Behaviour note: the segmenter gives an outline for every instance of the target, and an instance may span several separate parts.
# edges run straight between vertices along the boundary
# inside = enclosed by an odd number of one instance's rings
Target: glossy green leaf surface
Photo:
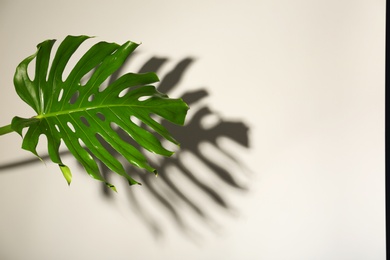
[[[153,73],[136,74],[128,73],[120,77],[103,89],[102,85],[116,71],[121,67],[128,56],[137,48],[138,44],[129,41],[121,45],[115,43],[101,42],[95,44],[80,58],[67,77],[63,79],[64,70],[70,58],[82,43],[90,37],[87,36],[68,36],[61,42],[50,65],[50,57],[55,40],[48,40],[41,43],[37,46],[37,52],[23,60],[16,69],[14,80],[16,91],[21,98],[34,109],[37,115],[28,119],[15,117],[12,122],[12,129],[22,135],[23,128],[29,128],[23,137],[22,147],[38,156],[36,149],[40,136],[45,135],[47,139],[49,156],[54,163],[58,164],[68,183],[70,183],[72,175],[68,167],[63,164],[59,153],[59,149],[62,142],[93,178],[104,182],[111,188],[115,190],[114,186],[106,181],[100,173],[97,160],[103,163],[113,171],[125,177],[131,185],[137,183],[125,170],[121,162],[108,151],[102,140],[123,156],[130,163],[151,172],[157,173],[155,169],[150,165],[144,155],[135,147],[121,138],[115,129],[120,128],[140,146],[151,152],[168,157],[173,153],[164,148],[156,134],[169,141],[178,144],[166,129],[150,116],[156,115],[173,123],[183,125],[188,108],[187,104],[180,99],[173,99],[162,93],[158,92],[154,86],[149,85],[158,81],[157,76]],[[28,74],[28,66],[35,58],[35,74],[32,80]],[[82,82],[87,74],[91,74],[86,83]],[[146,125],[148,129],[141,126]]]

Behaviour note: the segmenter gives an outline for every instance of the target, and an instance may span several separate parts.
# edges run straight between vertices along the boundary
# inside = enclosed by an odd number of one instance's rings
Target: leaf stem
[[[1,127],[0,128],[0,136],[3,135],[13,132],[14,132],[14,131],[11,126],[11,124]]]

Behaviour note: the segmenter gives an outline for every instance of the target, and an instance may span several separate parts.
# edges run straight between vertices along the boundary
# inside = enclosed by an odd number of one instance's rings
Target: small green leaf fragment
[[[60,164],[59,165],[59,166],[69,186],[70,184],[72,179],[72,175],[70,169],[66,165]]]
[[[129,186],[136,185],[141,185],[143,184],[132,179],[129,179],[128,182]]]
[[[115,192],[117,192],[116,187],[115,186],[111,184],[106,182],[106,184],[105,182],[106,186]]]

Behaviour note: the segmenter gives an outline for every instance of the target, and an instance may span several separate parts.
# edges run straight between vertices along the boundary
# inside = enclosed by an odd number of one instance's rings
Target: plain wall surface
[[[37,43],[47,39],[58,39],[58,43],[67,35],[96,35],[79,49],[81,53],[97,41],[124,42],[128,40],[143,42],[125,70],[137,71],[152,59],[161,65],[157,72],[161,79],[168,78],[169,73],[182,68],[181,80],[171,82],[170,96],[179,97],[191,93],[205,94],[189,109],[188,122],[195,121],[197,113],[206,107],[211,113],[201,121],[200,128],[189,126],[178,132],[184,147],[158,178],[149,178],[142,186],[128,187],[119,177],[111,176],[118,189],[118,194],[105,192],[100,183],[90,178],[68,154],[63,158],[73,171],[73,181],[69,188],[58,167],[47,160],[44,165],[31,154],[21,149],[21,138],[15,133],[0,137],[0,259],[224,259],[385,259],[384,108],[385,1],[308,1],[267,0],[253,1],[38,1],[0,0],[0,126],[9,124],[14,116],[29,117],[34,116],[33,110],[20,100],[13,88],[13,72],[20,61],[35,52]],[[215,141],[208,130],[220,122],[230,123],[216,133]],[[218,176],[222,171],[233,178],[237,186]],[[171,187],[178,187],[185,196],[180,197]],[[38,150],[45,156],[44,141]],[[169,179],[176,185],[166,185]],[[227,203],[218,202],[219,196]]]

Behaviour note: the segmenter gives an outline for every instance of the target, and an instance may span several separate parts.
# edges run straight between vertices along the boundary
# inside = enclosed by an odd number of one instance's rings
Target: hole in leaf
[[[86,85],[93,74],[95,72],[96,68],[93,68],[80,79],[80,83],[83,87],[84,86]]]
[[[80,137],[79,139],[76,140],[79,142],[79,143],[81,147],[85,148],[86,146],[84,142],[83,143],[83,139],[82,141]],[[91,156],[90,158],[92,158]]]
[[[77,102],[79,95],[79,91],[76,91],[70,99],[69,102],[71,104],[73,104]]]
[[[80,146],[81,147],[86,151],[85,156],[88,156],[89,159],[92,160],[95,158],[92,155],[91,151],[90,151],[80,137],[79,139],[78,137],[78,142]]]
[[[91,102],[94,100],[95,95],[93,94],[88,97],[88,101]]]
[[[71,129],[75,134],[76,131],[72,123],[71,122],[67,122],[67,124],[70,130]]]
[[[72,70],[74,70],[75,66],[85,53],[89,46],[88,47],[88,42],[85,46],[84,44],[80,46],[79,47],[75,52],[70,56],[68,61],[67,62],[62,74],[62,81],[66,81],[68,78],[71,72],[76,72]],[[54,53],[56,52],[51,52]]]
[[[33,81],[35,78],[35,63],[32,62],[28,65],[27,70],[27,74],[29,78],[29,79]]]
[[[130,120],[135,124],[139,126],[141,125],[142,121],[138,118],[134,116],[130,116]]]
[[[111,129],[115,131],[118,131],[116,130],[120,128],[119,127],[116,123],[112,122],[110,124]]]
[[[153,96],[143,96],[139,98],[138,97],[138,101],[145,101],[151,98]]]
[[[83,116],[81,116],[80,119],[85,126],[90,127],[90,125],[87,119]]]
[[[114,123],[111,123],[111,127],[118,135],[122,140],[132,145],[132,146],[139,147],[139,145],[132,137],[132,135],[127,132],[121,128],[121,127]]]
[[[162,118],[159,116],[155,114],[151,113],[152,114],[149,114],[150,119],[160,124],[161,124]],[[149,125],[145,123],[144,124],[141,120],[141,125],[139,125],[146,129],[150,131],[150,132],[154,134],[155,132],[155,130]],[[169,121],[167,121],[165,122],[169,124]],[[157,135],[156,136],[157,138]]]
[[[99,91],[98,89],[99,92],[103,92],[108,86],[110,82],[111,78],[112,77],[109,77],[103,82],[102,83],[99,87]]]
[[[95,137],[106,150],[112,154],[114,154],[116,151],[110,144],[101,134],[97,133],[96,132]],[[118,157],[117,159],[119,159]]]
[[[161,123],[162,119],[161,117],[155,114],[149,114],[150,118],[155,121]]]
[[[96,115],[100,120],[105,121],[106,119],[104,115],[102,113],[98,112],[97,114],[96,112]]]
[[[79,138],[78,137],[78,141],[81,147],[86,147],[86,146],[83,141]]]
[[[59,125],[55,125],[56,130],[59,132],[60,132],[60,130],[58,126]]]
[[[61,100],[63,96],[64,89],[61,89],[58,97],[58,101],[62,101]]]
[[[118,97],[120,98],[124,96],[128,93],[130,88],[127,88],[123,90],[119,93]]]
[[[40,144],[36,147],[38,155],[42,153],[43,152],[44,152],[43,148],[47,147],[47,144],[48,140],[46,135],[44,134],[40,134],[38,138],[38,144]]]

